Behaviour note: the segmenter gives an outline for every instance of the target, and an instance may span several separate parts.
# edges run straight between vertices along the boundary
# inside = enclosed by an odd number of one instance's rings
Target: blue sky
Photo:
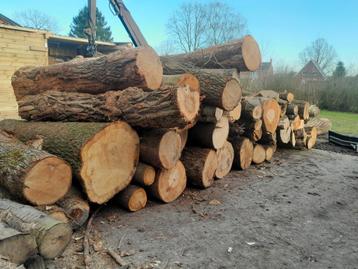
[[[343,61],[347,67],[353,66],[354,73],[358,73],[358,0],[251,0],[222,0],[239,12],[246,18],[249,31],[257,40],[262,49],[265,61],[272,58],[275,66],[288,65],[296,70],[300,68],[298,57],[300,51],[317,38],[323,37],[336,49],[339,59]],[[167,39],[166,25],[170,16],[180,4],[189,0],[124,0],[147,40],[153,48],[157,48]],[[27,9],[36,9],[46,13],[57,20],[60,34],[67,34],[72,19],[87,2],[87,0],[0,0],[0,13],[14,19],[15,12]],[[108,0],[97,0],[97,6],[105,16],[112,30],[115,41],[130,41],[118,18],[110,12]],[[199,2],[207,2],[204,0],[199,0]]]

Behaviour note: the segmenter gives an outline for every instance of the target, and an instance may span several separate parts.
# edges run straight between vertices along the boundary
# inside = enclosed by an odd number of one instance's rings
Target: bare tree
[[[188,2],[181,5],[179,9],[172,15],[168,22],[167,27],[169,33],[182,51],[189,52],[194,51],[202,47],[220,44],[239,37],[245,33],[246,29],[246,20],[238,13],[232,10],[233,8],[224,3],[217,1],[205,4]]]
[[[186,52],[190,52],[195,50],[201,47],[204,43],[204,32],[206,21],[206,14],[205,10],[204,5],[197,3],[185,3],[180,6],[179,10],[174,13],[170,19],[167,25],[168,30],[171,35],[173,39],[181,49]]]
[[[205,32],[206,38],[206,44],[208,46],[221,44],[242,36],[247,30],[246,21],[238,12],[233,11],[233,8],[224,3],[217,1],[210,3],[206,5],[207,21],[207,27]]]
[[[337,56],[335,49],[330,45],[328,43],[325,39],[321,38],[319,38],[311,43],[311,45],[305,48],[299,55],[302,64],[306,64],[309,60],[314,60],[318,65],[321,69],[326,74],[331,71],[334,67]]]
[[[35,10],[29,9],[16,13],[15,16],[18,22],[23,26],[41,30],[46,30],[55,32],[58,30],[58,26],[56,20],[53,18],[42,12],[38,10]]]

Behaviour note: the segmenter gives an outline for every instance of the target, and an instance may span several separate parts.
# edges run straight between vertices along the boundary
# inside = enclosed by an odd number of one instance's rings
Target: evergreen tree
[[[78,15],[74,17],[71,25],[71,29],[69,35],[73,37],[88,38],[85,34],[84,29],[88,28],[88,7],[86,6],[80,10]],[[107,23],[104,17],[97,7],[96,10],[96,40],[107,41],[113,41],[112,34],[112,33],[109,26],[107,26]]]
[[[340,60],[337,64],[335,71],[333,73],[333,77],[338,78],[347,76],[346,75],[346,70],[344,66],[344,63],[341,61]]]

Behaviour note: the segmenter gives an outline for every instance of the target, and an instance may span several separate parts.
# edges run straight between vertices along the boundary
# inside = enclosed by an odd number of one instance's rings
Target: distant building
[[[264,80],[272,76],[273,74],[273,70],[272,59],[268,62],[262,62],[260,67],[257,71],[253,72],[240,72],[240,78],[247,79],[253,79]]]
[[[0,24],[15,26],[20,26],[19,24],[12,20],[0,13]]]
[[[326,77],[325,76],[321,69],[315,61],[311,60],[297,73],[296,77],[300,79],[303,83],[310,81],[321,81],[325,80]]]

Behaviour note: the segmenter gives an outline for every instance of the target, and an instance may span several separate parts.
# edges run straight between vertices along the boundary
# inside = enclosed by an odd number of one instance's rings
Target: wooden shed
[[[86,39],[56,35],[50,32],[38,30],[17,26],[6,24],[0,24],[0,119],[7,118],[18,118],[17,106],[11,83],[11,77],[18,68],[28,65],[47,65],[70,60],[78,55],[81,55],[87,43]],[[130,43],[117,43],[103,42],[97,41],[97,47],[99,52],[105,54],[112,52],[123,46],[130,46]]]

